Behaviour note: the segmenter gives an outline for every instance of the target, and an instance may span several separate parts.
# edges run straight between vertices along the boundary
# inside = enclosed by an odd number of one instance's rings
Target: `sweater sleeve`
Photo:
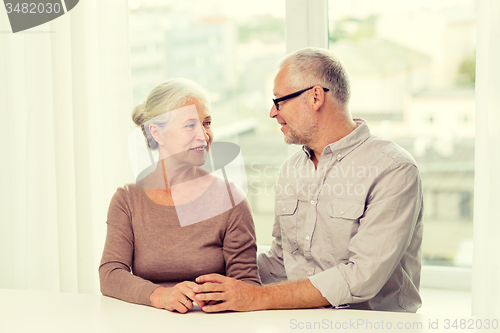
[[[229,211],[227,225],[223,243],[223,252],[226,268],[226,275],[255,285],[260,285],[256,260],[257,245],[256,244],[255,229],[250,207],[246,198],[245,198]],[[231,186],[232,194],[241,195],[238,190]]]
[[[99,270],[100,284],[101,291],[103,295],[112,297],[136,304],[150,305],[149,296],[159,285],[131,274],[131,269],[134,251],[134,236],[131,217],[130,202],[128,199],[127,190],[123,188],[119,188],[113,197],[108,211],[106,240]]]

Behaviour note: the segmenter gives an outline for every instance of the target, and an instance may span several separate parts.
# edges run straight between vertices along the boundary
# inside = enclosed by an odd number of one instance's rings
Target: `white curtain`
[[[500,168],[500,0],[478,0],[477,58],[476,79],[476,143],[474,225],[474,251],[472,293],[472,315],[483,317],[500,317]]]
[[[83,0],[69,13],[41,26],[17,34],[8,33],[10,26],[5,10],[0,10],[0,145],[1,151],[0,174],[2,178],[0,204],[0,288],[70,292],[99,293],[99,284],[97,272],[106,230],[106,213],[110,199],[117,187],[134,180],[128,160],[127,137],[133,127],[130,115],[132,110],[128,38],[128,5],[126,0]]]

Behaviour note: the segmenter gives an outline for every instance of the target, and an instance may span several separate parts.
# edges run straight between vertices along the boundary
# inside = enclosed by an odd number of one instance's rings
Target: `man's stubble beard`
[[[288,134],[284,136],[284,140],[286,144],[290,144],[307,145],[313,140],[314,136],[317,126],[315,119],[307,116],[305,110],[304,112],[305,105],[301,105],[301,112],[299,112],[299,116],[296,122],[301,128],[297,130],[293,128],[288,125]]]

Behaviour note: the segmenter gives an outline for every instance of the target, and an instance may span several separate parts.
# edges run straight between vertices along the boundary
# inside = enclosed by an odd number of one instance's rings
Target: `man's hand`
[[[329,305],[330,304],[312,284],[308,279],[292,282],[286,282],[274,285],[268,285],[260,287],[217,274],[209,274],[198,277],[195,281],[201,285],[193,287],[196,300],[205,302],[201,309],[206,312],[216,312],[229,310],[238,311],[250,311],[268,309],[283,309],[306,308],[312,308]],[[212,301],[219,301],[222,303],[212,305]]]
[[[207,304],[201,307],[204,312],[217,312],[229,310],[238,311],[247,311],[260,310],[259,305],[260,287],[254,286],[250,284],[217,274],[210,274],[197,277],[196,282],[201,284],[193,287],[195,294],[195,299],[199,302],[204,302]],[[213,305],[208,304],[212,301],[219,301],[220,303]]]
[[[185,313],[189,310],[193,308],[193,301],[201,307],[205,306],[205,302],[195,299],[195,295],[193,288],[198,285],[191,281],[184,281],[170,288],[160,287],[156,288],[150,296],[150,301],[152,306],[172,311],[177,311],[181,313]]]

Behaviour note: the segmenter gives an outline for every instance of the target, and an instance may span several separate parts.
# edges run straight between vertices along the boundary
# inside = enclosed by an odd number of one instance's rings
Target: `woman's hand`
[[[157,287],[150,296],[150,301],[152,306],[172,311],[177,311],[181,313],[185,313],[189,310],[193,308],[193,301],[201,307],[205,305],[205,301],[197,300],[193,291],[193,287],[198,286],[195,282],[187,281],[179,283],[173,287],[168,288],[164,287]]]

